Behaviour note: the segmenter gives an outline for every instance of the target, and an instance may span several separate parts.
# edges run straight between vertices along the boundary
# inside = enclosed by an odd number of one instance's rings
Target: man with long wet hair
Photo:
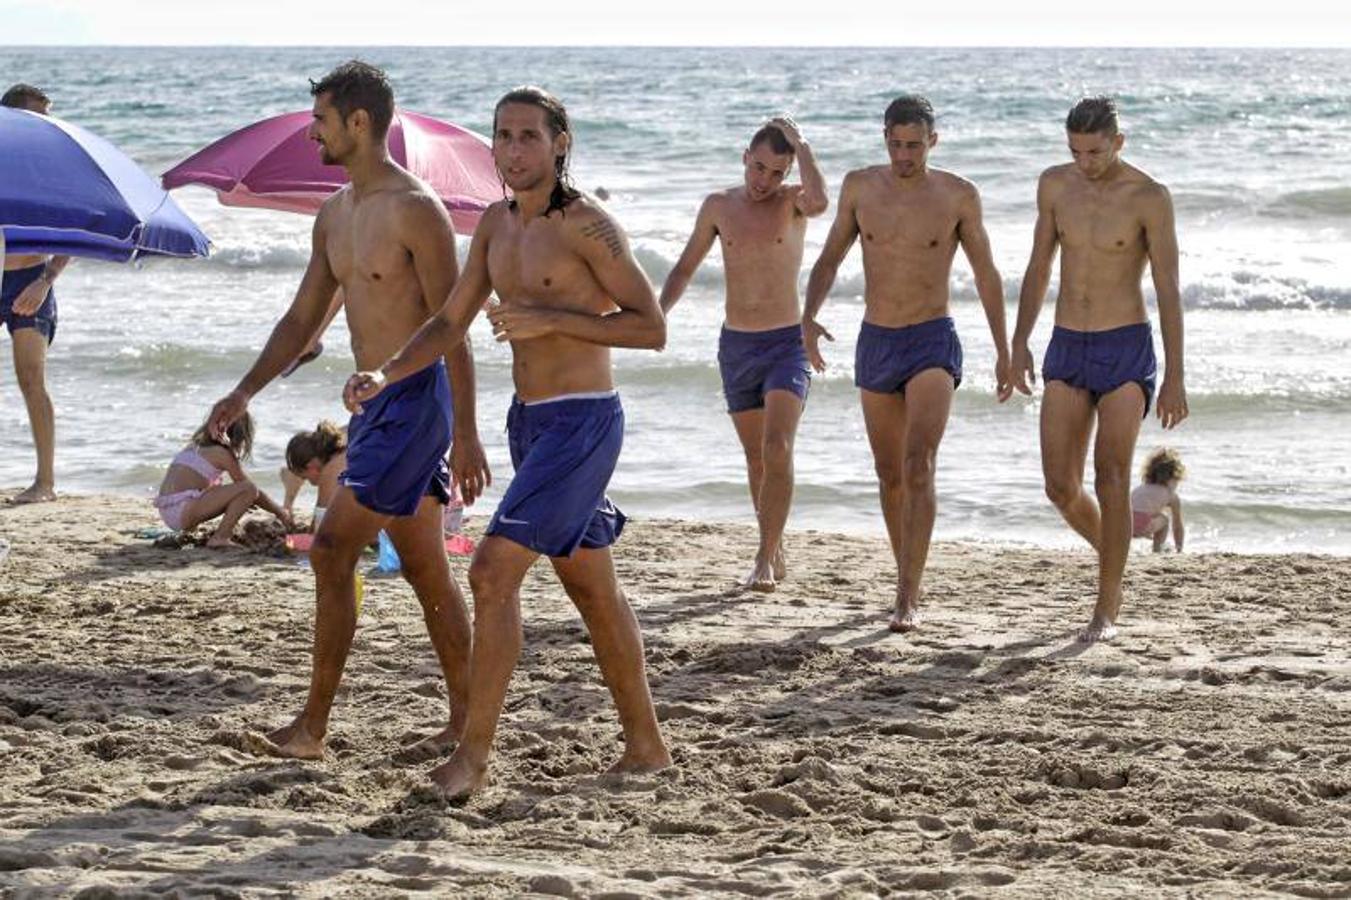
[[[464,272],[440,311],[385,365],[351,376],[343,399],[354,407],[377,401],[446,347],[458,344],[493,291],[501,301],[487,312],[497,339],[512,344],[515,393],[507,419],[511,455],[516,472],[472,561],[469,579],[476,603],[468,721],[463,739],[450,760],[431,773],[447,798],[464,798],[485,784],[495,731],[523,641],[519,589],[528,569],[544,554],[586,623],[601,671],[617,708],[626,748],[612,771],[645,772],[667,767],[671,761],[660,732],[646,678],[642,638],[635,617],[617,581],[610,549],[626,520],[605,494],[623,442],[624,414],[612,377],[610,347],[661,349],[665,340],[665,321],[648,280],[632,256],[624,231],[596,202],[572,188],[566,166],[573,135],[563,103],[540,88],[528,87],[509,92],[496,104],[492,142],[495,162],[513,197],[490,206],[475,231]]]

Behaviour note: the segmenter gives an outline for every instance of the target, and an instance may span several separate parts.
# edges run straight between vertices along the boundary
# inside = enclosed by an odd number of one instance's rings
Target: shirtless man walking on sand
[[[936,512],[934,478],[937,450],[948,419],[953,394],[962,377],[962,350],[949,309],[949,275],[957,247],[961,245],[971,266],[996,348],[996,395],[1001,403],[1011,395],[1001,277],[994,265],[976,186],[952,173],[927,167],[927,157],[938,138],[931,104],[920,96],[901,96],[884,113],[884,135],[891,164],[852,171],[845,177],[835,221],[810,276],[803,327],[809,357],[818,372],[825,368],[818,339],[834,339],[816,320],[844,257],[861,234],[865,280],[865,311],[855,355],[855,374],[879,482],[881,504],[898,570],[894,613],[888,627],[905,633],[918,626],[923,574]]]
[[[566,167],[572,136],[563,103],[538,87],[513,89],[497,102],[494,115],[494,162],[514,197],[491,205],[475,230],[464,272],[443,307],[394,358],[374,371],[357,372],[349,381],[344,398],[349,406],[376,403],[446,347],[457,344],[494,290],[501,301],[487,312],[498,340],[512,342],[515,395],[506,423],[515,474],[469,567],[475,610],[468,720],[463,738],[450,760],[430,774],[447,798],[464,798],[485,784],[494,734],[523,641],[519,589],[529,568],[545,554],[586,624],[601,672],[617,708],[626,746],[613,771],[656,771],[672,762],[659,730],[645,672],[643,643],[636,619],[618,583],[609,547],[620,535],[626,518],[604,495],[622,445],[624,414],[612,378],[610,347],[662,348],[666,325],[649,282],[634,260],[622,229],[606,212],[572,186]]]
[[[1063,247],[1054,331],[1043,362],[1044,394],[1041,411],[1041,446],[1046,493],[1069,524],[1095,548],[1099,557],[1098,597],[1091,620],[1079,637],[1084,642],[1112,639],[1122,600],[1122,581],[1132,533],[1131,462],[1140,424],[1148,412],[1155,386],[1156,366],[1151,330],[1140,285],[1146,261],[1150,266],[1162,328],[1166,368],[1156,407],[1164,429],[1172,428],[1188,416],[1183,376],[1183,328],[1178,271],[1178,251],[1171,198],[1165,187],[1120,157],[1123,142],[1114,102],[1105,96],[1082,99],[1068,114],[1066,125],[1073,162],[1046,169],[1039,180],[1033,249],[1022,285],[1013,346],[1014,376],[1018,390],[1028,394],[1036,373],[1028,341],[1044,299],[1057,247]],[[1083,489],[1084,465],[1095,422],[1094,462],[1097,503]]]
[[[666,281],[659,302],[665,314],[677,303],[716,238],[721,241],[726,281],[726,321],[720,336],[718,357],[727,407],[745,454],[750,492],[759,523],[760,539],[754,566],[745,583],[752,590],[772,591],[785,574],[786,566],[781,542],[793,495],[793,443],[810,384],[810,368],[803,343],[798,285],[807,220],[828,209],[827,189],[809,146],[791,118],[777,118],[757,130],[743,154],[744,184],[709,195],[701,206],[689,241]],[[801,185],[784,184],[795,158],[801,166]]]
[[[449,570],[442,531],[442,507],[450,497],[446,454],[467,503],[478,496],[489,476],[476,428],[473,364],[467,345],[440,345],[410,377],[352,418],[348,428],[347,466],[313,543],[311,560],[316,576],[316,620],[311,682],[305,707],[292,723],[267,735],[263,750],[288,757],[321,758],[331,708],[355,631],[354,571],[362,550],[384,528],[402,560],[402,574],[415,591],[448,688],[451,719],[447,728],[418,745],[415,755],[435,754],[457,740],[466,717],[471,631],[467,605]],[[214,432],[225,428],[243,413],[250,398],[270,382],[306,347],[323,323],[336,289],[342,286],[353,352],[359,367],[375,366],[397,350],[436,309],[457,280],[453,230],[443,205],[427,186],[389,159],[386,135],[394,110],[393,94],[383,72],[362,62],[348,62],[312,85],[314,118],[309,131],[326,163],[344,165],[352,182],[324,203],[314,225],[312,254],[297,295],[254,364],[235,389],[215,405],[208,421]]]

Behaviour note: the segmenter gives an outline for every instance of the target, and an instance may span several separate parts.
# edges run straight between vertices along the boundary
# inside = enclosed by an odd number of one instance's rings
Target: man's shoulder
[[[706,196],[703,201],[704,205],[714,208],[721,207],[737,199],[743,190],[741,186],[737,185],[718,189],[713,191]]]
[[[700,213],[706,215],[718,215],[724,213],[730,204],[734,202],[736,193],[740,189],[736,187],[728,187],[715,190],[706,195],[700,203]]]
[[[562,216],[557,218],[559,228],[571,251],[587,256],[598,247],[610,256],[615,257],[622,255],[625,244],[624,232],[615,219],[595,198],[583,193],[573,200],[564,208]]]
[[[1167,199],[1170,195],[1166,186],[1145,171],[1131,164],[1127,164],[1128,183],[1132,190],[1133,195],[1147,202]]]
[[[1071,175],[1074,169],[1074,163],[1063,163],[1051,166],[1043,170],[1039,178],[1040,182],[1044,184],[1061,184]]]
[[[424,214],[431,212],[436,213],[444,209],[443,203],[428,184],[415,176],[409,174],[392,186],[387,195],[391,202],[412,212]]]
[[[951,171],[940,169],[930,169],[930,175],[934,177],[935,181],[942,189],[962,198],[967,198],[978,195],[978,189],[974,182]]]
[[[318,211],[317,216],[322,222],[342,214],[349,205],[352,192],[352,188],[349,182],[323,200]]]
[[[565,227],[569,227],[584,229],[602,223],[609,223],[613,226],[617,224],[614,218],[601,202],[592,196],[583,192],[565,206],[561,220]]]
[[[858,185],[880,177],[889,169],[888,165],[879,165],[881,164],[849,170],[845,175],[842,182],[842,186],[847,187],[853,185]]]
[[[490,238],[510,215],[512,207],[512,201],[506,198],[491,203],[484,209],[474,230],[474,238],[479,239]]]

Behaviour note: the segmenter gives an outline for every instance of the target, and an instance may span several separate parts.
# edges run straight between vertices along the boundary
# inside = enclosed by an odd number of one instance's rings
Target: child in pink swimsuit
[[[1175,549],[1181,553],[1185,533],[1182,517],[1182,505],[1176,489],[1186,473],[1178,452],[1170,448],[1160,448],[1152,452],[1146,460],[1142,472],[1142,483],[1133,490],[1130,497],[1133,517],[1133,538],[1152,537],[1154,553],[1164,549],[1170,525],[1172,530]]]
[[[175,530],[188,530],[217,516],[223,517],[206,546],[214,548],[230,546],[235,525],[247,510],[256,506],[273,514],[290,529],[289,516],[250,480],[241,468],[241,460],[247,460],[251,453],[254,426],[251,416],[247,414],[229,428],[222,443],[211,438],[205,424],[194,433],[190,443],[173,458],[154,502],[165,524]],[[222,475],[229,473],[231,484],[221,484]]]

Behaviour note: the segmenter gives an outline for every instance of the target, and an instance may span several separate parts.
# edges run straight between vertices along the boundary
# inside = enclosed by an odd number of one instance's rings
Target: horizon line
[[[353,47],[401,49],[550,49],[555,50],[612,49],[849,50],[924,49],[971,49],[1004,50],[1041,49],[1096,50],[1302,50],[1351,51],[1351,44],[1340,45],[1291,43],[1287,44],[1066,44],[976,44],[921,43],[905,44],[738,44],[630,43],[560,44],[540,43],[518,44],[470,43],[420,44],[378,43],[125,43],[43,43],[0,44],[0,50],[41,49],[194,49],[208,48],[229,49],[319,49]]]

